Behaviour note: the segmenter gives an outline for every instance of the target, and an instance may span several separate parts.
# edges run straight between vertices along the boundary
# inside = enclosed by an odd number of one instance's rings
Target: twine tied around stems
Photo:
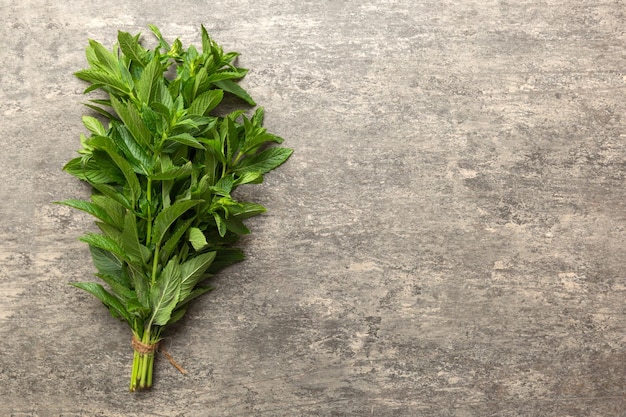
[[[147,354],[152,353],[157,350],[158,346],[158,342],[154,344],[148,344],[144,343],[140,340],[134,335],[133,335],[131,340],[131,344],[134,350],[143,355]]]
[[[185,374],[187,373],[185,369],[180,366],[175,360],[167,351],[164,347],[161,347],[159,342],[152,344],[148,344],[144,343],[140,340],[134,335],[133,335],[131,340],[131,344],[134,350],[138,352],[139,354],[144,355],[156,352],[160,352],[167,358],[171,365],[175,367],[180,373]]]

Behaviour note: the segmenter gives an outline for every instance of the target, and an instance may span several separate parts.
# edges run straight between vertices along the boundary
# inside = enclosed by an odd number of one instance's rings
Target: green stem
[[[154,358],[154,353],[150,353],[147,359],[149,361],[147,369],[147,386],[149,389],[152,385],[153,376]]]
[[[141,355],[138,351],[134,350],[133,355],[132,369],[131,374],[130,387],[130,391],[135,391],[139,382],[140,377],[139,372],[141,368],[141,364],[142,360]],[[139,337],[135,328],[133,331],[133,337],[137,338]]]
[[[136,351],[134,351],[133,356],[132,369],[131,373],[130,386],[130,391],[135,391],[137,387],[137,375],[138,371],[139,353]]]
[[[130,391],[134,391],[144,389],[152,387],[154,359],[155,353],[151,351],[147,353],[142,353],[143,349],[140,351],[134,350],[132,367],[130,385]],[[159,340],[161,329],[157,327],[153,329],[150,324],[143,330],[143,325],[139,331],[137,329],[133,330],[133,337],[138,338],[144,345],[153,346]]]
[[[156,282],[156,278],[158,266],[158,262],[160,247],[160,242],[156,245],[154,255],[152,269],[151,278],[151,282],[152,286],[154,286]]]
[[[154,355],[152,351],[151,353],[142,354],[139,356],[143,356],[140,372],[141,375],[139,385],[139,389],[150,388],[151,386],[151,382],[153,358]],[[142,342],[145,344],[151,344],[150,333],[150,328],[148,327],[144,332]],[[150,379],[148,382],[148,374],[150,374]]]
[[[224,178],[226,176],[227,170],[227,164],[223,164],[222,167],[222,171],[221,178]]]
[[[239,162],[240,160],[244,155],[244,153],[243,152],[239,152],[237,156],[232,164],[232,166],[236,166]]]
[[[146,246],[149,246],[151,241],[152,227],[152,180],[148,177],[147,184],[147,189],[146,196],[148,203],[148,214],[147,225],[146,242]]]

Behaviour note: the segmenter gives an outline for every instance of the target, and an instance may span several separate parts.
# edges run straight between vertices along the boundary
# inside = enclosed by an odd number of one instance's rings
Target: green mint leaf
[[[85,106],[104,116],[110,120],[116,119],[115,118],[111,113],[104,109],[98,106],[91,104],[87,103],[83,103]]]
[[[113,275],[98,273],[97,272],[96,276],[104,281],[110,288],[112,293],[125,305],[129,300],[137,299],[135,292],[130,288],[130,284],[121,283],[119,277]]]
[[[148,177],[153,180],[173,180],[188,177],[191,175],[193,166],[190,160],[185,165],[181,166],[175,166],[171,168],[164,172],[149,175]]]
[[[239,217],[230,216],[226,218],[225,217],[224,221],[226,228],[232,232],[236,233],[241,235],[250,233],[250,231],[243,223]]]
[[[150,322],[156,325],[163,326],[167,324],[175,307],[179,297],[180,291],[181,271],[178,267],[178,262],[175,256],[168,263],[163,270],[155,285],[150,292],[150,306],[153,312]]]
[[[125,56],[126,56],[139,66],[145,67],[147,63],[145,59],[146,55],[146,51],[143,49],[139,43],[138,38],[139,35],[133,37],[130,33],[118,31],[118,43],[121,49]]]
[[[93,117],[89,116],[83,116],[82,120],[85,127],[92,133],[96,135],[106,136],[106,131],[103,126],[101,122],[97,119]]]
[[[162,48],[168,51],[170,50],[170,46],[169,45],[164,39],[159,29],[154,25],[150,24],[151,25],[148,25],[150,29],[158,40],[161,48]]]
[[[182,133],[177,135],[168,137],[166,140],[168,141],[172,141],[195,148],[200,149],[204,149],[204,147],[201,142],[200,142],[195,138],[191,135],[187,133]]]
[[[123,319],[130,324],[132,324],[132,318],[120,300],[106,291],[102,285],[91,282],[77,282],[70,284],[76,287],[88,292],[92,294],[108,307],[111,313],[114,317]]]
[[[223,98],[223,90],[211,90],[203,93],[196,97],[192,103],[188,111],[188,115],[196,115],[201,116],[205,115],[219,105]]]
[[[150,155],[150,150],[145,148],[138,144],[126,126],[116,121],[112,123],[112,130],[109,137],[114,141],[116,146],[126,158],[136,173],[144,175],[148,175],[152,171],[154,163],[153,159],[154,157]]]
[[[181,286],[178,301],[179,304],[183,300],[191,293],[196,285],[206,277],[205,274],[208,268],[210,267],[216,256],[216,251],[200,254],[180,265],[181,277]]]
[[[123,231],[120,237],[120,244],[125,253],[127,254],[128,258],[136,262],[140,265],[146,264],[150,256],[150,252],[140,241],[137,226],[137,220],[135,214],[131,211],[127,211],[125,218],[124,227]]]
[[[90,214],[99,219],[107,223],[113,224],[114,223],[110,216],[105,209],[95,204],[82,200],[68,199],[57,203],[78,209]]]
[[[185,201],[179,201],[167,208],[161,211],[156,218],[154,223],[153,236],[152,242],[159,244],[163,239],[169,227],[183,215],[186,211],[202,202],[197,200],[187,200]]]
[[[128,85],[121,79],[100,70],[82,70],[75,73],[75,76],[83,80],[96,84],[100,87],[113,93],[119,94],[125,97],[126,96],[130,95],[131,91]]]
[[[126,127],[131,133],[134,138],[141,147],[146,150],[151,149],[151,133],[144,123],[138,111],[130,102],[125,104],[115,98],[111,98],[111,105],[118,115]]]
[[[107,184],[102,184],[90,183],[95,189],[127,209],[132,210],[133,206],[123,193],[115,187]]]
[[[148,64],[143,71],[139,80],[136,84],[137,93],[138,99],[147,104],[152,102],[158,88],[159,83],[162,81],[162,76],[163,70],[159,56],[155,56]]]
[[[123,250],[117,242],[113,239],[107,236],[95,233],[88,233],[78,239],[90,245],[91,246],[105,250],[118,257],[122,260],[126,259],[127,257]]]
[[[141,186],[138,179],[129,162],[120,155],[110,146],[106,146],[104,149],[122,173],[126,180],[126,184],[129,192],[126,196],[130,201],[133,206],[138,200],[141,194]]]
[[[116,55],[110,51],[106,49],[103,45],[98,42],[93,40],[89,40],[89,44],[91,48],[96,59],[97,66],[104,71],[109,73],[112,75],[116,74],[119,70],[119,62]]]
[[[207,55],[210,54],[213,46],[213,42],[210,37],[204,25],[201,25],[201,31],[202,49],[203,55]]]
[[[160,254],[161,262],[164,264],[166,264],[170,257],[177,247],[182,237],[195,219],[191,218],[184,221],[177,222],[171,235],[167,240],[163,246]]]
[[[229,175],[222,178],[216,183],[214,187],[211,187],[211,189],[215,194],[220,195],[226,197],[230,196],[234,183],[233,175]]]
[[[218,213],[214,212],[213,213],[214,221],[215,221],[220,237],[224,237],[225,235],[227,230],[226,225],[223,219]]]
[[[266,208],[261,205],[254,203],[246,202],[242,202],[235,208],[231,209],[231,214],[240,219],[246,219],[266,212]]]
[[[146,310],[151,311],[150,306],[150,288],[149,279],[144,272],[133,267],[129,265],[128,270],[130,276],[130,280],[137,296],[137,300],[140,304],[141,308]]]
[[[239,134],[235,120],[237,116],[229,115],[224,121],[222,126],[225,130],[226,148],[226,158],[229,162],[233,157],[239,148],[240,143],[240,139]]]
[[[245,172],[259,172],[264,174],[276,168],[285,162],[290,157],[294,150],[287,148],[270,148],[254,156],[246,158],[234,168],[234,172],[243,174]]]
[[[187,309],[187,305],[182,305],[178,307],[172,312],[172,313],[168,322],[168,325],[170,325],[179,321],[179,320],[183,318],[186,313]]]
[[[243,88],[231,80],[227,79],[228,80],[221,80],[214,83],[215,86],[243,100],[247,103],[252,106],[256,105],[255,101],[252,98]]]
[[[89,247],[93,263],[99,273],[116,277],[120,280],[122,280],[122,267],[123,263],[109,251],[90,245]]]
[[[124,226],[124,218],[126,210],[125,210],[123,205],[111,198],[105,195],[99,194],[94,194],[90,197],[94,204],[102,208],[108,215],[110,219],[109,223],[113,226],[121,230]]]
[[[207,79],[207,83],[213,84],[217,86],[217,81],[230,80],[234,80],[242,78],[246,74],[238,71],[220,71],[222,72],[215,73],[211,75]]]
[[[260,127],[262,126],[264,119],[264,108],[262,107],[258,107],[260,108],[257,108],[252,118],[252,121],[253,125]]]
[[[198,251],[202,249],[208,245],[206,238],[200,229],[196,227],[189,228],[189,241],[192,245],[195,250]]]
[[[201,295],[213,290],[215,287],[207,286],[207,287],[203,286],[201,287],[197,287],[183,298],[182,291],[177,305],[177,309],[185,308],[184,306],[194,299]],[[170,324],[180,319],[173,314],[168,324]]]
[[[249,184],[258,184],[263,182],[263,174],[259,172],[253,171],[245,171],[235,180],[234,184],[238,186],[238,185]]]

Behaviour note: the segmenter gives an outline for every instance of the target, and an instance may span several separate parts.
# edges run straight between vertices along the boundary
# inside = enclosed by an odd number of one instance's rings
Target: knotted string
[[[134,350],[140,354],[144,355],[156,352],[160,352],[167,358],[171,365],[175,367],[180,373],[185,374],[187,373],[185,369],[180,366],[164,347],[160,347],[160,343],[148,344],[144,343],[140,340],[134,335],[133,335],[131,340],[131,344]]]
[[[140,340],[134,335],[133,335],[131,340],[131,344],[134,350],[143,355],[147,354],[152,353],[157,350],[158,346],[158,342],[154,344],[148,344],[144,343]]]

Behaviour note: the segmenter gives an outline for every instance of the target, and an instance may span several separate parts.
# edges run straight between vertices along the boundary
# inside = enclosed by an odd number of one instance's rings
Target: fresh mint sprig
[[[113,314],[131,327],[134,353],[130,385],[130,391],[152,387],[154,352],[166,327],[182,318],[190,301],[212,289],[205,281],[221,269],[243,259],[243,251],[232,246],[240,235],[250,233],[243,221],[266,211],[261,205],[237,200],[232,194],[240,185],[261,183],[265,174],[284,163],[293,154],[291,149],[268,145],[282,143],[282,139],[263,128],[263,109],[259,108],[248,118],[245,107],[224,116],[216,114],[224,95],[229,94],[252,106],[256,103],[237,82],[249,71],[234,64],[239,53],[224,51],[201,26],[202,49],[198,51],[193,45],[185,49],[178,38],[171,44],[165,41],[158,28],[149,26],[158,43],[154,49],[145,49],[140,42],[140,36],[118,31],[118,42],[110,50],[91,39],[85,53],[90,67],[74,74],[89,84],[84,93],[100,89],[108,97],[90,100],[86,105],[99,117],[83,116],[83,123],[89,134],[80,136],[82,146],[78,156],[64,166],[66,172],[91,185],[93,192],[89,201],[72,199],[59,202],[95,216],[100,233],[88,233],[80,239],[89,245],[97,276],[103,282],[79,282],[72,285],[95,295]]]

